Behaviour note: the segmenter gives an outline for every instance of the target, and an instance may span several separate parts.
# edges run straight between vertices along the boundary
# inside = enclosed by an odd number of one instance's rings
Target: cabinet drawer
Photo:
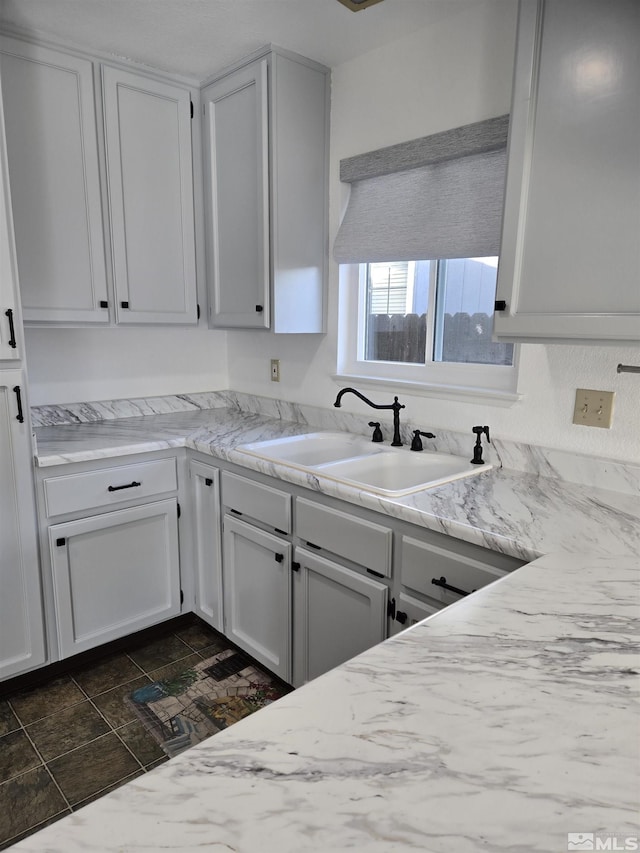
[[[446,605],[460,599],[463,592],[470,593],[506,575],[510,569],[496,567],[490,564],[491,553],[487,553],[487,562],[408,537],[403,537],[402,544],[401,581],[404,586]],[[448,585],[462,591],[458,593],[432,582],[442,580]],[[496,554],[496,563],[504,564],[505,556]],[[513,569],[522,564],[513,560]]]
[[[109,506],[177,490],[176,459],[164,459],[154,461],[44,479],[43,483],[47,515],[51,517],[72,512]]]
[[[388,578],[391,573],[392,533],[391,529],[306,500],[298,497],[296,504],[296,533],[301,539],[313,544],[361,565]]]
[[[222,488],[223,504],[227,507],[257,520],[287,534],[291,533],[292,528],[291,519],[291,496],[287,493],[273,488],[227,472],[222,473]]]

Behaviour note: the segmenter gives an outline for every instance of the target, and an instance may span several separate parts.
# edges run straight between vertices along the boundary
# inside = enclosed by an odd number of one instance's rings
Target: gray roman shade
[[[340,164],[340,180],[352,184],[349,203],[334,245],[334,258],[340,263],[350,263],[492,256],[499,255],[506,165],[506,145],[509,116],[503,116],[342,160]]]

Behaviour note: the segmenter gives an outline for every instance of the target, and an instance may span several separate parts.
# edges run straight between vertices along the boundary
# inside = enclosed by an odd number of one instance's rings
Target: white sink
[[[259,457],[306,469],[341,460],[378,454],[384,449],[380,443],[375,443],[362,436],[348,433],[330,432],[318,432],[257,442],[239,446],[237,450]]]
[[[472,465],[468,459],[450,454],[427,451],[419,452],[390,448],[376,457],[353,459],[322,466],[321,473],[338,481],[362,487],[370,491],[387,496],[400,496],[477,474],[492,467],[491,465]]]
[[[397,497],[477,474],[490,469],[491,464],[472,465],[467,457],[428,451],[416,452],[379,443],[374,443],[362,436],[335,432],[319,432],[246,444],[238,447],[238,451],[260,458],[286,465],[343,483],[356,486],[384,496]]]

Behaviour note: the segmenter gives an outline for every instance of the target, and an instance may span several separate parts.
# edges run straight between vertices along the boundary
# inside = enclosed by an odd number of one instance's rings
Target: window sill
[[[408,380],[383,378],[363,375],[343,373],[333,374],[332,379],[341,382],[345,381],[356,382],[360,385],[371,386],[385,386],[393,390],[402,389],[418,396],[427,396],[467,401],[476,400],[487,402],[491,401],[495,406],[510,407],[519,402],[523,397],[521,393],[472,387],[420,382]]]

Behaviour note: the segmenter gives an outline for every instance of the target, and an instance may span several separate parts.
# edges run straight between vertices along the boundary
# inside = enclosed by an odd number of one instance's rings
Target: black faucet
[[[476,442],[473,449],[473,458],[471,461],[472,464],[484,464],[484,461],[482,457],[482,452],[483,450],[481,440],[483,433],[485,434],[488,442],[490,442],[489,427],[485,425],[486,426],[473,426],[472,431],[476,436]]]
[[[334,407],[341,407],[341,399],[347,393],[352,393],[371,407],[378,410],[393,410],[393,423],[394,431],[391,446],[402,446],[402,442],[400,436],[400,423],[399,410],[405,408],[404,404],[400,404],[396,395],[392,404],[384,405],[375,404],[354,388],[349,387],[340,390],[334,403]]]

